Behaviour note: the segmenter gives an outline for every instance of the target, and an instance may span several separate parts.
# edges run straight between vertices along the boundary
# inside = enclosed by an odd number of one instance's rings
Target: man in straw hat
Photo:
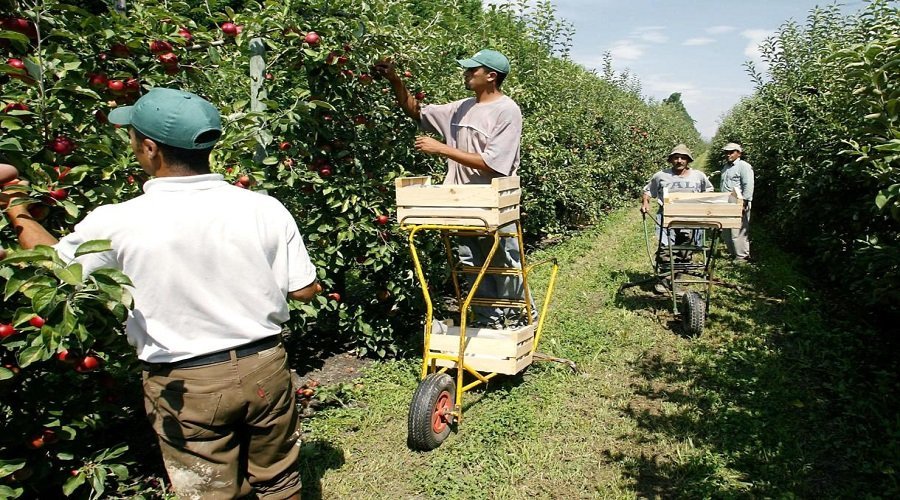
[[[395,97],[404,112],[417,123],[422,130],[443,136],[443,142],[426,135],[417,136],[414,147],[422,153],[447,158],[448,171],[443,184],[490,184],[493,178],[501,176],[516,176],[519,168],[522,116],[519,106],[501,91],[501,85],[512,68],[506,56],[496,50],[482,49],[469,58],[457,60],[457,64],[462,68],[464,85],[474,96],[448,103],[421,106],[419,100],[409,92],[390,60],[381,60],[372,68],[375,73],[384,77],[391,83]],[[486,275],[479,286],[478,295],[482,297],[495,297],[521,300],[525,292],[521,279],[516,276]],[[492,238],[457,238],[460,261],[465,265],[481,266],[491,248]],[[520,268],[520,252],[517,238],[503,237],[493,259],[493,265],[499,267]],[[518,321],[516,310],[490,307],[473,307],[477,323],[491,325]],[[514,231],[514,226],[510,225],[500,229],[504,232]]]
[[[322,288],[291,213],[276,199],[234,186],[210,171],[210,153],[222,134],[220,114],[212,104],[194,93],[155,87],[131,106],[119,107],[109,114],[109,122],[128,127],[131,149],[142,169],[154,178],[143,185],[144,194],[122,203],[97,207],[59,241],[29,216],[25,205],[10,205],[6,212],[24,248],[52,244],[64,260],[82,263],[86,274],[102,266],[120,269],[132,279],[134,303],[126,324],[126,333],[143,365],[144,402],[148,417],[158,436],[164,464],[178,498],[299,498],[301,485],[298,466],[300,427],[286,354],[280,336],[282,323],[290,317],[287,299],[309,302]],[[101,239],[112,243],[109,251],[76,256],[76,251],[85,241]],[[2,194],[0,202],[7,205],[13,194]]]
[[[666,158],[672,168],[662,170],[654,174],[643,190],[641,212],[645,214],[650,211],[650,203],[651,197],[657,199],[659,204],[662,204],[663,193],[665,188],[670,192],[704,192],[713,191],[713,187],[706,174],[689,166],[693,159],[691,152],[685,144],[677,144]],[[674,230],[664,231],[660,228],[659,232],[660,242],[656,257],[658,262],[664,262],[668,260],[668,255],[662,248],[667,247],[670,237],[675,245],[688,243],[694,236],[692,230]],[[687,255],[681,255],[680,258],[685,259]]]
[[[730,192],[737,187],[744,201],[741,226],[739,230],[727,229],[723,232],[723,239],[730,254],[737,261],[746,262],[750,260],[749,226],[751,202],[754,190],[754,172],[752,166],[742,159],[743,152],[740,144],[732,142],[725,145],[722,149],[726,159],[721,171],[720,192]]]

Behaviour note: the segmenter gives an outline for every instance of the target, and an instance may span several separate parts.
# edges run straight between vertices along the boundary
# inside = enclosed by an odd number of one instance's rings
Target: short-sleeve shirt
[[[668,188],[669,192],[704,192],[713,191],[713,187],[706,174],[701,171],[694,169],[689,169],[686,176],[682,176],[675,174],[672,167],[658,172],[652,176],[649,182],[644,188],[644,192],[649,194],[653,198],[662,199],[664,188]]]
[[[447,145],[465,152],[480,154],[485,162],[494,172],[488,172],[470,168],[448,159],[448,171],[444,184],[489,184],[494,177],[517,175],[520,158],[520,144],[522,129],[522,116],[520,108],[512,99],[505,95],[493,101],[485,103],[477,103],[473,97],[441,105],[425,105],[420,112],[421,119],[420,126],[424,130],[442,135]]]
[[[55,246],[63,260],[76,260],[83,265],[86,273],[100,267],[112,267],[123,271],[133,282],[134,306],[127,319],[126,332],[140,359],[151,362],[171,362],[228,349],[280,333],[282,323],[289,318],[287,294],[311,284],[317,276],[294,219],[277,199],[231,185],[216,174],[183,177],[156,178],[145,183],[143,195],[125,202],[97,207]],[[95,239],[111,240],[112,251],[75,257],[75,250],[82,242]]]

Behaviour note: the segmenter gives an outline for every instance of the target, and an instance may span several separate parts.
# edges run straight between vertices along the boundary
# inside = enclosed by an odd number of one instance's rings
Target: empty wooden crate
[[[432,185],[430,175],[420,177],[405,177],[396,179],[397,219],[403,224],[429,224],[489,227],[495,228],[519,219],[519,207],[521,191],[518,177],[499,177],[492,180],[491,184],[445,185]]]
[[[518,373],[532,363],[532,350],[534,343],[535,324],[508,330],[499,330],[483,328],[467,328],[464,352],[464,364],[469,368],[482,372],[492,372],[510,375]],[[429,351],[433,354],[448,354],[454,356],[458,355],[460,330],[458,326],[453,326],[446,322],[442,323],[434,322],[430,339]],[[456,368],[457,362],[445,359],[435,359],[436,366]]]
[[[743,206],[743,200],[737,191],[725,192],[690,193],[670,192],[665,190],[663,196],[663,226],[668,227],[672,225],[677,226],[681,224],[706,224],[710,225],[721,224],[721,228],[740,228]]]

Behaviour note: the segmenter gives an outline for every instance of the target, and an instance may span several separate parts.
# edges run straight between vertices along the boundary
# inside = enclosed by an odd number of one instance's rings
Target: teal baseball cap
[[[457,60],[457,63],[464,68],[474,68],[484,66],[503,74],[508,74],[510,71],[510,64],[508,58],[501,53],[497,51],[489,49],[482,49],[470,58]]]
[[[167,88],[154,88],[135,102],[133,106],[118,107],[109,113],[108,120],[116,125],[129,125],[152,140],[168,146],[191,150],[208,149],[215,145],[222,134],[222,129],[220,113],[210,102],[195,94],[185,91]]]

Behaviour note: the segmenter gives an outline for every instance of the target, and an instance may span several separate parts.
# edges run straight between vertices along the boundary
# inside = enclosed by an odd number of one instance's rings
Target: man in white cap
[[[722,149],[726,159],[721,171],[720,192],[730,192],[737,187],[744,201],[742,220],[740,230],[726,229],[723,233],[723,238],[730,254],[735,260],[746,262],[750,260],[749,226],[751,203],[754,190],[754,174],[752,166],[742,159],[742,145],[732,142],[725,145]]]
[[[444,138],[444,143],[426,135],[416,137],[415,149],[426,154],[447,158],[448,170],[443,184],[490,184],[494,177],[517,175],[520,159],[520,142],[522,130],[522,115],[519,106],[501,91],[502,83],[510,71],[510,62],[501,52],[484,48],[469,58],[456,61],[463,69],[464,85],[475,96],[444,104],[422,105],[408,90],[395,70],[394,64],[388,60],[379,61],[372,70],[389,80],[399,105],[424,131],[439,134]],[[482,297],[495,297],[521,300],[525,291],[518,277],[486,275],[479,287],[478,295]],[[466,265],[481,266],[491,247],[492,238],[457,238],[460,261]],[[493,266],[520,268],[520,250],[516,238],[504,237],[493,259]],[[507,317],[516,315],[515,311],[499,308],[473,307],[477,322],[483,324],[496,324],[504,322]],[[513,225],[500,229],[505,232],[514,231]]]
[[[706,174],[699,170],[691,169],[689,164],[694,160],[690,151],[685,144],[678,144],[670,153],[667,158],[672,168],[662,170],[653,175],[643,190],[641,212],[645,214],[649,212],[651,198],[657,199],[659,204],[662,204],[663,193],[665,188],[670,192],[704,192],[713,191],[713,187]],[[657,262],[667,261],[669,255],[662,250],[668,245],[670,237],[675,245],[684,244],[692,240],[693,234],[692,230],[667,231],[659,230],[660,245],[657,251]]]

